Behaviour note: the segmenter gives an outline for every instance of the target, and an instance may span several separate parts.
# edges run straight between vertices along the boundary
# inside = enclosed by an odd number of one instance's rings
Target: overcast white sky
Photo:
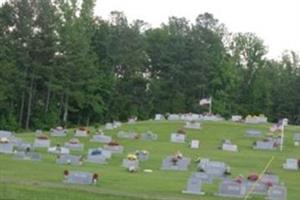
[[[269,49],[269,57],[274,58],[278,58],[285,49],[292,50],[300,53],[300,0],[97,0],[95,13],[106,20],[109,16],[110,11],[114,10],[123,11],[130,21],[134,19],[141,19],[149,23],[154,27],[158,26],[163,22],[167,22],[169,16],[185,17],[193,22],[197,15],[205,12],[209,12],[226,25],[230,32],[254,32],[264,40]]]

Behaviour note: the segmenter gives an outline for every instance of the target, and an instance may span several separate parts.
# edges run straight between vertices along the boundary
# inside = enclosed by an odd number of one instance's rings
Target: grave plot
[[[191,129],[197,129],[195,130],[200,129],[201,129],[201,125],[200,122],[192,121],[187,121],[184,127],[184,128]]]
[[[238,152],[238,146],[234,144],[232,144],[230,140],[223,140],[222,143],[221,148],[223,151]]]
[[[94,134],[91,140],[93,142],[104,143],[106,144],[112,141],[112,137],[111,136],[107,136],[103,134],[96,134],[95,136]]]
[[[247,130],[246,132],[246,136],[251,137],[258,137],[262,136],[262,132],[257,130]]]
[[[283,169],[290,170],[299,170],[299,162],[300,164],[299,160],[290,158],[288,159],[286,159],[286,161],[283,165]]]
[[[230,174],[230,170],[229,166],[228,166],[223,162],[215,161],[211,161],[208,159],[202,159],[198,165],[198,167],[197,167],[199,171],[204,172],[209,175],[213,177],[222,178],[226,177],[225,176]]]
[[[35,152],[32,152],[28,151],[30,152],[24,151],[20,151],[22,152],[17,152],[14,157],[16,159],[21,160],[25,160],[38,161],[42,160],[42,158],[40,154]]]
[[[153,133],[154,132],[148,131],[144,133],[142,133],[140,138],[142,139],[140,140],[153,141],[154,141],[158,139],[158,135]]]
[[[53,147],[49,147],[48,150],[49,153],[61,155],[59,154],[69,154],[70,152],[70,150],[69,149],[65,147],[61,147],[60,145],[57,145]]]
[[[56,163],[62,165],[77,165],[77,166],[82,164],[82,157],[80,156],[78,156],[66,154],[64,155],[58,155],[57,158]]]
[[[138,157],[134,154],[130,154],[126,157],[128,158],[123,159],[122,166],[122,167],[126,168],[129,172],[136,172],[138,170],[139,166],[139,162]]]
[[[0,130],[0,138],[8,138],[8,139],[12,137],[13,137],[13,133],[9,131],[4,130]]]
[[[286,187],[277,185],[270,187],[268,191],[267,199],[270,200],[286,200],[287,198],[287,191]]]
[[[161,169],[164,170],[173,170],[184,171],[188,170],[188,166],[190,165],[191,161],[191,159],[187,157],[183,157],[183,155],[179,152],[178,152],[173,156],[168,156],[163,160]]]
[[[100,164],[106,164],[108,159],[112,158],[111,157],[111,152],[106,150],[104,150],[100,148],[96,149],[89,149],[87,160],[87,162],[95,163]]]
[[[278,144],[276,144],[276,143],[273,139],[269,138],[268,139],[260,140],[255,142],[253,146],[253,149],[262,150],[276,150],[278,148]]]
[[[33,147],[36,148],[49,148],[50,146],[50,141],[48,137],[49,136],[43,135],[41,135],[37,137],[34,142]]]
[[[64,128],[60,126],[55,128],[50,129],[50,136],[55,137],[65,137],[67,134],[67,129],[64,129]]]
[[[194,178],[190,177],[187,182],[186,190],[182,191],[185,194],[203,195],[206,193],[202,192],[202,184],[201,179]]]
[[[217,194],[215,195],[219,196],[224,197],[241,198],[244,198],[247,193],[247,190],[245,184],[230,180],[224,180],[219,186],[219,190]]]
[[[64,183],[74,184],[78,184],[89,185],[97,183],[98,175],[94,173],[94,174],[89,172],[73,171],[68,172],[70,171],[65,170],[64,173]]]
[[[211,184],[213,181],[213,176],[210,175],[204,172],[195,172],[189,177],[192,178],[201,180],[202,183],[207,183]]]
[[[1,138],[0,139],[0,153],[7,154],[12,154],[14,149],[14,145],[12,144],[8,138],[3,137]]]
[[[139,137],[140,136],[136,133],[135,132],[131,132],[119,131],[117,135],[118,138],[123,139],[138,139]]]
[[[198,149],[200,145],[200,144],[199,140],[192,140],[190,146],[191,149]]]
[[[124,149],[124,147],[117,142],[115,141],[113,141],[109,143],[105,145],[104,145],[103,149],[106,150],[110,151],[112,154],[118,154],[123,153]]]
[[[88,137],[89,130],[88,129],[84,127],[81,127],[75,130],[75,135],[73,136],[78,137]]]
[[[80,151],[82,151],[84,148],[84,144],[81,144],[79,140],[76,138],[74,138],[69,141],[70,142],[65,143],[65,147],[71,150]]]
[[[156,114],[154,120],[158,121],[161,120],[165,120],[165,119],[164,115],[160,114]]]
[[[179,130],[175,133],[171,133],[171,137],[170,139],[172,143],[185,143],[186,139],[186,132],[183,130]]]
[[[137,150],[135,153],[135,154],[137,157],[139,161],[147,161],[149,158],[149,152],[145,150]]]

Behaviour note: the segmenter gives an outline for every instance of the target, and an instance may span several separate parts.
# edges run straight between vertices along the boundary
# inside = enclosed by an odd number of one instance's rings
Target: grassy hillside
[[[126,148],[123,155],[114,155],[107,165],[99,165],[84,162],[82,166],[60,166],[55,163],[55,155],[48,154],[45,149],[37,150],[43,155],[43,160],[38,162],[14,160],[11,155],[0,155],[0,199],[45,200],[65,199],[69,200],[91,200],[95,199],[116,200],[122,199],[126,200],[151,199],[193,199],[216,200],[221,198],[213,196],[217,190],[219,181],[215,181],[213,185],[204,185],[203,190],[207,194],[202,197],[184,194],[180,193],[186,186],[187,180],[191,173],[197,170],[194,161],[187,172],[160,171],[161,163],[165,156],[170,155],[179,150],[186,156],[193,158],[204,157],[225,162],[231,166],[232,177],[242,174],[246,176],[253,172],[260,172],[272,156],[276,157],[271,165],[270,170],[278,175],[280,179],[288,188],[288,200],[294,200],[300,197],[299,185],[300,172],[282,170],[282,164],[287,157],[300,158],[300,148],[294,147],[292,139],[295,132],[300,131],[300,127],[292,126],[287,126],[284,152],[274,151],[263,151],[253,150],[251,145],[256,140],[245,136],[245,131],[250,128],[261,130],[266,133],[270,125],[249,125],[226,122],[204,122],[201,130],[188,130],[188,139],[200,139],[200,149],[196,150],[190,149],[187,144],[176,144],[170,143],[170,133],[185,125],[181,122],[166,122],[147,121],[134,124],[125,124],[121,128],[111,131],[105,131],[105,134],[116,136],[117,130],[133,130],[139,132],[150,130],[159,135],[158,141],[124,140],[117,140]],[[62,183],[64,169],[94,172],[100,174],[100,179],[95,186],[89,186],[69,185]],[[122,160],[128,153],[144,149],[150,151],[150,159],[139,166],[143,169],[152,169],[154,173],[145,173],[141,170],[137,173],[131,174],[121,167]],[[240,152],[225,152],[217,149],[220,139],[229,138],[233,143],[238,144]],[[80,141],[85,143],[85,149],[82,153],[86,155],[88,148],[103,146],[96,143],[89,142],[89,138],[80,138]],[[63,144],[74,136],[71,130],[67,138],[56,138],[50,137],[52,146],[58,143]],[[35,133],[24,133],[17,136],[33,143]],[[261,197],[252,197],[252,199],[264,199]]]

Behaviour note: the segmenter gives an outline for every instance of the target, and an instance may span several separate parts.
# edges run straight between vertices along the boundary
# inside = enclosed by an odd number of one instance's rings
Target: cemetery
[[[192,121],[187,121],[184,127],[188,129],[197,129],[195,130],[200,129],[201,129],[201,127],[200,122]]]
[[[66,136],[68,131],[62,127],[60,126],[58,126],[58,127],[50,129],[50,136],[55,137],[64,137]]]
[[[88,137],[89,131],[88,129],[84,127],[81,127],[75,130],[75,135],[73,136],[78,137]]]
[[[165,194],[157,194],[164,199],[165,196],[193,200],[200,195],[209,200],[244,198],[249,190],[253,188],[252,195],[259,200],[265,199],[276,200],[285,200],[297,198],[297,192],[298,185],[292,181],[299,166],[297,148],[292,146],[285,146],[291,152],[295,151],[294,154],[276,151],[280,154],[285,155],[285,160],[276,159],[270,167],[271,170],[275,170],[277,174],[265,173],[257,183],[258,175],[251,175],[247,178],[237,179],[232,178],[249,171],[254,170],[258,171],[262,170],[273,151],[266,151],[266,154],[259,154],[254,150],[248,147],[250,143],[260,135],[255,133],[248,137],[243,137],[248,130],[262,130],[260,129],[249,129],[248,125],[238,124],[242,128],[235,134],[232,122],[203,121],[205,128],[201,130],[201,134],[189,129],[185,130],[179,128],[185,125],[184,121],[173,122],[154,120],[150,122],[141,122],[133,124],[123,124],[124,132],[129,134],[129,130],[141,132],[140,140],[122,140],[122,145],[113,138],[120,138],[119,130],[114,129],[107,135],[95,128],[95,134],[88,134],[87,138],[78,139],[76,138],[51,136],[47,138],[46,133],[42,135],[33,133],[23,134],[16,134],[15,144],[10,154],[0,154],[1,165],[5,166],[9,163],[18,162],[19,170],[14,172],[24,180],[31,179],[36,180],[28,174],[22,174],[22,170],[31,163],[26,161],[36,161],[34,167],[36,171],[44,170],[45,165],[52,175],[45,173],[38,179],[42,182],[46,182],[54,176],[56,180],[61,180],[64,184],[85,185],[92,185],[91,189],[100,187],[104,191],[114,188],[113,181],[122,177],[121,184],[129,180],[128,187],[117,186],[124,192],[129,191],[133,193],[137,192],[147,196],[147,191],[155,193],[163,186]],[[222,150],[228,151],[236,151],[238,146],[242,153],[232,154],[217,150],[216,146],[221,139]],[[145,184],[146,188],[140,189],[133,186],[137,177],[140,183]],[[275,137],[269,137],[273,145],[267,146],[273,149],[275,142],[278,146],[279,139]],[[36,138],[40,146],[47,147],[46,151],[38,148],[32,151],[36,144]],[[294,134],[284,137],[290,142],[294,140]],[[174,130],[178,130],[173,138],[168,134]],[[47,145],[55,137],[55,146]],[[98,173],[105,180],[103,184],[98,177]],[[192,139],[187,143],[187,135]],[[7,168],[3,170],[8,172],[12,170]],[[69,189],[79,194],[82,192]],[[226,145],[232,145],[236,147],[226,147]],[[7,139],[1,142],[7,144]],[[66,167],[64,173],[61,167]],[[162,124],[167,127],[161,129]],[[58,170],[54,166],[61,166]],[[290,169],[290,173],[283,172]],[[164,186],[166,180],[170,182]],[[200,157],[199,162],[194,162]],[[153,142],[145,142],[149,139]],[[183,141],[187,145],[181,145]],[[269,129],[266,124],[265,130]],[[262,139],[257,141],[266,142]],[[15,148],[19,150],[14,153]],[[242,162],[246,164],[237,165]],[[63,147],[57,144],[64,144]],[[174,154],[169,154],[173,150]],[[42,143],[46,140],[47,144]],[[235,141],[234,145],[231,141]]]
[[[39,137],[38,135],[34,141],[33,147],[36,148],[49,148],[50,146],[50,141],[47,135],[39,135]]]

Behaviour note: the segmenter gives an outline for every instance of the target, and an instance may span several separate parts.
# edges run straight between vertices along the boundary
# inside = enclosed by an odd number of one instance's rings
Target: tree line
[[[246,115],[263,113],[272,120],[287,116],[292,123],[300,124],[300,85],[299,56],[293,51],[284,51],[280,60],[266,58],[267,50],[264,41],[253,33],[230,33],[224,25],[210,13],[199,14],[193,23],[184,18],[170,17],[168,22],[155,29],[141,19],[129,23],[123,12],[113,11],[108,21],[94,15],[95,0],[10,0],[0,6],[0,129],[8,129],[12,130],[36,128],[46,129],[58,125],[86,125],[114,120],[125,120],[131,116],[136,116],[140,119],[149,119],[156,113],[168,113],[205,112],[208,108],[201,108],[198,103],[201,98],[213,96],[213,112],[228,117],[232,114]]]

